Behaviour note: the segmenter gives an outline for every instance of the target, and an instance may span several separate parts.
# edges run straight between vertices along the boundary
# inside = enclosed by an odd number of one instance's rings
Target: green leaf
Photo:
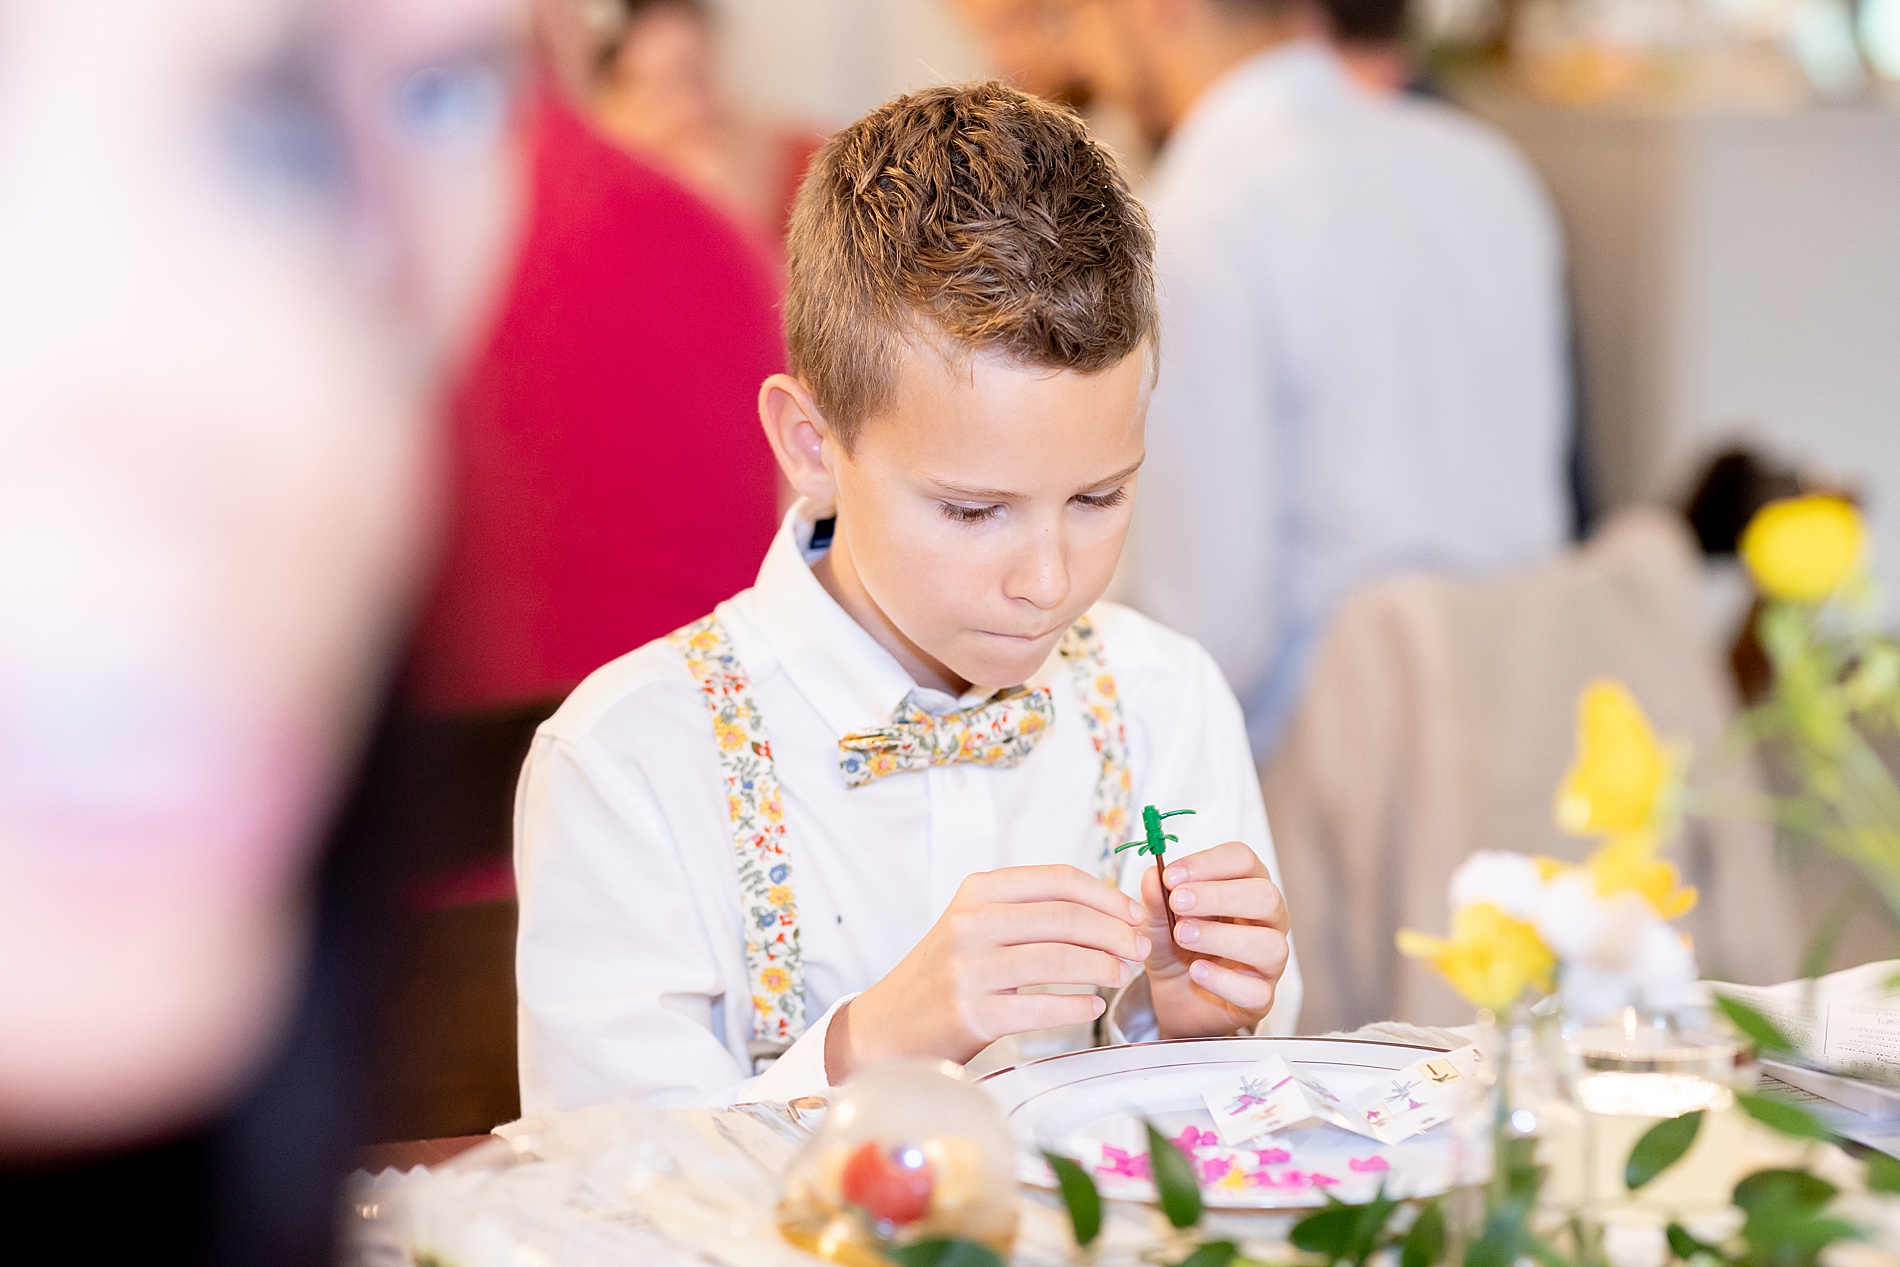
[[[1783,1099],[1747,1092],[1736,1092],[1736,1101],[1749,1115],[1771,1129],[1788,1136],[1826,1141],[1834,1140],[1834,1133],[1806,1108]]]
[[[1042,1156],[1055,1173],[1063,1200],[1070,1218],[1075,1239],[1079,1246],[1089,1246],[1099,1233],[1102,1225],[1102,1204],[1097,1187],[1090,1175],[1075,1160],[1045,1151]]]
[[[1735,998],[1717,993],[1715,997],[1716,1004],[1728,1019],[1755,1043],[1761,1052],[1794,1052],[1795,1046],[1791,1039],[1771,1020],[1757,1009]]]
[[[1867,1153],[1865,1181],[1870,1190],[1889,1193],[1900,1193],[1900,1160],[1881,1152]]]
[[[1657,1123],[1640,1138],[1632,1149],[1625,1166],[1624,1179],[1627,1188],[1632,1191],[1642,1188],[1682,1157],[1695,1141],[1704,1117],[1704,1111],[1696,1110]]]
[[[1515,1197],[1499,1206],[1488,1218],[1482,1236],[1467,1247],[1464,1267],[1509,1267],[1522,1256],[1526,1235],[1526,1222],[1535,1198]]]
[[[1148,1139],[1152,1173],[1161,1209],[1172,1225],[1178,1228],[1190,1227],[1197,1223],[1201,1215],[1202,1205],[1197,1182],[1190,1164],[1177,1146],[1150,1123],[1145,1123]]]
[[[1698,1254],[1715,1252],[1712,1247],[1696,1238],[1679,1224],[1671,1222],[1668,1226],[1666,1235],[1671,1250],[1679,1259],[1688,1260]]]
[[[1788,1213],[1813,1213],[1837,1195],[1837,1189],[1827,1181],[1804,1171],[1780,1169],[1771,1169],[1752,1173],[1739,1182],[1733,1192],[1733,1202],[1751,1218]]]
[[[1004,1260],[986,1245],[958,1239],[938,1238],[916,1242],[910,1245],[881,1247],[880,1252],[899,1267],[1005,1267]]]
[[[1180,1263],[1178,1267],[1227,1267],[1239,1254],[1238,1246],[1234,1242],[1222,1240],[1202,1244]]]
[[[1871,890],[1855,885],[1831,909],[1820,925],[1816,929],[1804,954],[1799,972],[1800,978],[1811,981],[1825,973],[1844,932]]]
[[[1400,1267],[1434,1267],[1443,1258],[1445,1247],[1445,1222],[1441,1203],[1434,1199],[1422,1207],[1415,1222],[1403,1240]]]
[[[1542,1267],[1577,1267],[1576,1263],[1556,1249],[1554,1245],[1540,1237],[1531,1237],[1524,1248],[1531,1258]]]
[[[1289,1235],[1290,1242],[1297,1248],[1326,1257],[1329,1262],[1337,1262],[1346,1257],[1358,1223],[1359,1207],[1340,1203],[1335,1203],[1303,1219],[1293,1227]]]

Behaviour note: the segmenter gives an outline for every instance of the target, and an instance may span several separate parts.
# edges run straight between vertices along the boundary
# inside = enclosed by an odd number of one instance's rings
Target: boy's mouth
[[[1030,634],[1016,634],[993,631],[981,631],[990,636],[1000,638],[1019,643],[1032,643],[1044,640],[1061,632],[1059,629]]]

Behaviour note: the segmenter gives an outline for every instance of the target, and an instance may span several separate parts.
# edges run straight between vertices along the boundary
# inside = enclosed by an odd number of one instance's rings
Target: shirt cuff
[[[826,1036],[832,1019],[843,1006],[857,996],[854,992],[840,998],[764,1072],[737,1085],[727,1103],[732,1104],[756,1101],[788,1101],[808,1096],[826,1096],[831,1090],[825,1063]]]
[[[1104,1038],[1109,1045],[1158,1040],[1160,1036],[1152,999],[1150,980],[1143,969],[1138,968],[1131,980],[1112,995],[1105,1013]]]

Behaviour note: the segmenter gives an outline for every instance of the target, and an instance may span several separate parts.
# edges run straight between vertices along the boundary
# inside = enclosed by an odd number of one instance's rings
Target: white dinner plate
[[[1235,1037],[1125,1044],[1067,1053],[1000,1070],[979,1081],[1004,1111],[1018,1146],[1020,1178],[1035,1186],[1054,1187],[1053,1173],[1041,1159],[1043,1149],[1075,1158],[1093,1173],[1104,1197],[1151,1202],[1155,1194],[1140,1157],[1123,1166],[1121,1156],[1146,1153],[1144,1118],[1172,1139],[1185,1135],[1187,1126],[1211,1134],[1214,1123],[1200,1095],[1272,1053],[1313,1073],[1345,1095],[1419,1061],[1438,1048],[1358,1039]],[[1281,1209],[1323,1205],[1327,1191],[1346,1200],[1364,1200],[1382,1187],[1393,1196],[1423,1196],[1442,1191],[1471,1160],[1460,1153],[1449,1123],[1396,1144],[1383,1144],[1331,1125],[1317,1125],[1246,1144],[1256,1154],[1242,1164],[1231,1159],[1235,1151],[1209,1147],[1200,1166],[1203,1202],[1215,1209]]]

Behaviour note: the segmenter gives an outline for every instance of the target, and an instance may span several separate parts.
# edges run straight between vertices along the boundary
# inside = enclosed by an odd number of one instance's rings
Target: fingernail
[[[1198,983],[1205,982],[1211,970],[1205,960],[1198,960],[1190,965],[1189,975],[1192,980]]]
[[[1099,1018],[1105,1012],[1107,1005],[1107,1000],[1098,995],[1093,997],[1095,1002],[1094,1015]]]
[[[1165,877],[1169,885],[1172,886],[1184,883],[1189,879],[1187,868],[1181,864],[1176,864],[1166,868]]]
[[[1116,984],[1118,988],[1127,984],[1131,977],[1132,969],[1127,962],[1118,960],[1118,971]]]
[[[1138,934],[1135,938],[1135,959],[1144,960],[1152,954],[1152,944],[1149,938]]]
[[[1139,901],[1130,900],[1128,908],[1128,919],[1133,923],[1138,925],[1145,921],[1145,909]]]
[[[1176,925],[1175,938],[1179,944],[1188,945],[1195,943],[1200,939],[1200,930],[1197,923],[1189,922],[1184,922]]]
[[[1174,891],[1171,896],[1173,909],[1178,912],[1184,913],[1193,910],[1195,905],[1195,892],[1190,889],[1182,888]]]

